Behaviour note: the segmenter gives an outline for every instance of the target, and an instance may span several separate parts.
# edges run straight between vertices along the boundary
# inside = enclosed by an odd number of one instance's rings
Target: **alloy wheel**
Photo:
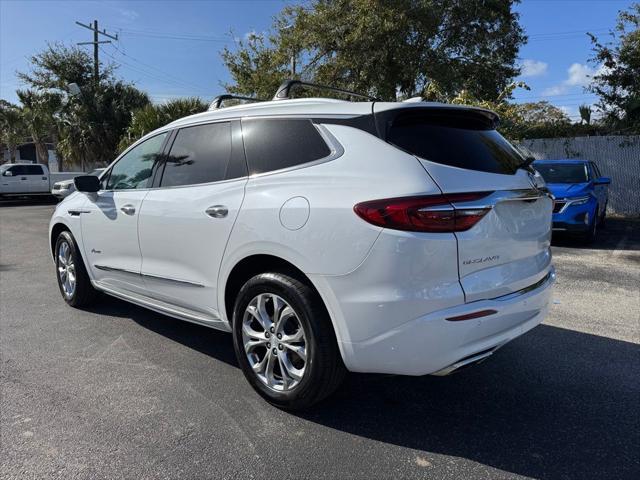
[[[57,255],[57,264],[58,274],[63,293],[66,298],[70,298],[74,295],[76,287],[76,270],[70,245],[65,240],[59,244]]]
[[[242,340],[246,356],[253,371],[263,384],[273,390],[281,392],[293,390],[304,377],[307,361],[307,341],[303,325],[294,309],[280,296],[270,293],[262,293],[253,298],[245,309],[242,322]]]

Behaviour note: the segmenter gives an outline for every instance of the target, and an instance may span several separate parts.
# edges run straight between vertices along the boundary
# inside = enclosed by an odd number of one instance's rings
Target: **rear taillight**
[[[355,213],[369,223],[386,228],[408,231],[427,232],[456,232],[468,230],[476,224],[490,209],[486,208],[454,208],[453,204],[475,201],[487,196],[492,192],[476,192],[470,193],[429,196],[405,197],[369,201],[360,203],[354,206]]]

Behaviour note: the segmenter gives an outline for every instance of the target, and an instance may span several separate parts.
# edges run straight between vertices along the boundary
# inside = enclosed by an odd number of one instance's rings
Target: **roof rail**
[[[222,103],[226,100],[235,99],[249,101],[258,102],[267,101],[262,99],[251,97],[242,96],[230,94],[224,94],[215,97],[212,101],[208,109],[209,111],[218,109],[222,108]]]
[[[272,100],[284,100],[290,98],[290,91],[293,87],[300,86],[310,88],[314,88],[346,94],[349,96],[367,99],[371,101],[381,101],[378,98],[365,94],[355,92],[348,90],[335,87],[317,84],[296,80],[289,79],[284,81],[279,87]]]

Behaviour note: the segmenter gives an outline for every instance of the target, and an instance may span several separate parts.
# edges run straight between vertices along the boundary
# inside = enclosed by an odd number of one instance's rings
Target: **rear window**
[[[37,165],[28,165],[24,166],[26,175],[41,175],[43,174],[43,170],[41,166]]]
[[[564,164],[560,163],[554,164],[541,164],[535,163],[534,167],[542,176],[546,183],[584,183],[588,181],[587,164]]]
[[[295,166],[321,159],[330,155],[331,151],[311,121],[307,119],[251,119],[242,121],[242,128],[246,155],[251,175],[278,170]]]
[[[387,141],[412,154],[429,161],[450,166],[498,174],[514,174],[524,159],[510,143],[496,131],[489,121],[466,113],[460,114],[410,114],[397,116],[387,130]]]

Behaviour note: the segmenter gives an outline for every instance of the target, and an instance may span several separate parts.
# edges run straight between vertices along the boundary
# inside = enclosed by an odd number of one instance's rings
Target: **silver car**
[[[54,183],[52,187],[51,194],[61,200],[65,198],[69,195],[75,191],[74,179],[69,179]],[[104,168],[97,168],[88,173],[87,175],[98,176],[106,169]]]

